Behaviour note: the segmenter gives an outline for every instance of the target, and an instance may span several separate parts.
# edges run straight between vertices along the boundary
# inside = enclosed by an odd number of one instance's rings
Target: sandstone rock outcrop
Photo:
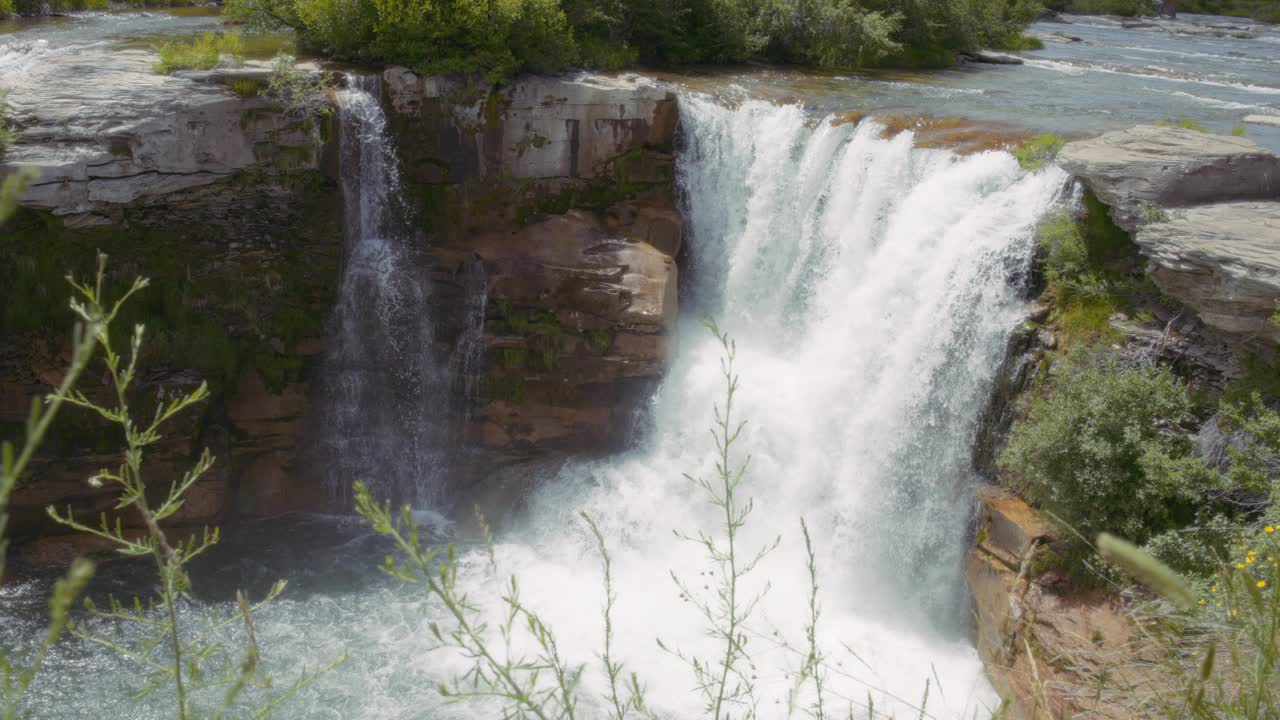
[[[1280,341],[1280,327],[1269,321],[1280,300],[1280,181],[1280,158],[1244,138],[1214,135],[1173,127],[1141,126],[1108,134],[1067,144],[1057,161],[1108,206],[1115,223],[1131,233],[1149,264],[1149,273],[1163,292],[1191,306],[1208,326],[1248,339],[1256,337]]]
[[[1108,672],[1123,673],[1127,683],[1143,677],[1142,663],[1135,662],[1134,640],[1138,634],[1115,598],[1103,592],[1062,592],[1057,573],[1042,567],[1056,540],[1051,525],[1024,502],[997,488],[986,486],[979,488],[980,514],[977,541],[967,560],[966,577],[974,598],[978,650],[994,687],[1009,704],[1001,715],[1013,718],[1072,717],[1081,714],[1114,720],[1136,717],[1145,689],[1133,690],[1119,683],[1099,688],[1098,678],[1108,677]]]
[[[1219,203],[1171,211],[1167,220],[1142,226],[1135,238],[1150,262],[1150,274],[1162,291],[1189,304],[1207,324],[1227,332],[1280,341],[1280,326],[1269,320],[1277,312],[1280,299],[1280,201]]]
[[[150,455],[152,481],[159,486],[180,475],[202,447],[209,447],[217,459],[212,471],[196,485],[175,524],[218,523],[233,506],[260,513],[281,507],[262,485],[282,479],[264,468],[264,455],[287,467],[298,443],[292,428],[302,417],[306,376],[318,358],[335,291],[342,248],[341,196],[334,178],[324,172],[334,150],[326,122],[298,117],[265,98],[228,85],[232,79],[261,84],[266,72],[261,65],[230,71],[158,75],[153,72],[154,53],[103,46],[44,58],[14,83],[7,100],[17,134],[0,167],[0,176],[33,167],[41,176],[22,198],[23,209],[3,227],[0,272],[0,421],[6,437],[16,437],[31,397],[46,393],[64,366],[72,318],[65,304],[70,292],[63,275],[90,276],[98,250],[110,255],[108,287],[113,294],[137,274],[152,280],[125,308],[118,337],[134,322],[146,325],[147,341],[134,401],[149,409],[156,395],[208,381],[213,399],[185,413]],[[84,479],[102,467],[118,462],[119,439],[86,413],[68,408],[58,420],[26,484],[13,496],[13,531],[18,538],[63,532],[44,515],[45,505],[68,507],[90,523],[115,503],[110,488],[92,489]],[[80,385],[91,396],[105,391],[96,367]]]
[[[1106,133],[1095,138],[1068,143],[1058,155],[1057,164],[1077,178],[1111,209],[1111,216],[1118,226],[1132,233],[1145,222],[1153,207],[1168,209],[1235,200],[1274,200],[1280,197],[1280,158],[1245,138],[1217,135],[1174,127],[1141,125],[1129,129]]]
[[[9,309],[0,328],[0,423],[20,424],[31,397],[44,392],[64,362],[67,315],[60,277],[69,269],[84,275],[97,248],[110,254],[113,280],[145,273],[153,282],[127,322],[146,322],[151,339],[140,400],[180,383],[209,381],[215,397],[156,449],[156,481],[176,472],[202,447],[210,446],[219,460],[177,523],[217,522],[230,512],[256,514],[323,508],[305,464],[315,374],[321,365],[344,250],[335,129],[329,121],[300,119],[262,97],[232,91],[230,81],[263,82],[264,67],[154,75],[149,53],[123,49],[104,57],[102,71],[68,89],[22,83],[9,98],[19,132],[0,174],[35,166],[43,175],[23,199],[24,210],[5,228],[8,243],[0,253],[1,301]],[[677,258],[682,242],[682,219],[675,205],[672,148],[677,116],[674,95],[638,76],[526,78],[498,88],[391,68],[383,76],[383,98],[401,158],[403,187],[419,249],[418,272],[430,274],[435,341],[467,399],[465,439],[483,449],[455,473],[460,484],[575,452],[602,450],[626,441],[641,403],[664,366],[676,312]],[[87,420],[62,425],[14,502],[16,534],[60,542],[42,507],[56,503],[91,519],[111,504],[110,496],[83,483],[117,448]]]
[[[415,200],[434,266],[435,300],[447,320],[440,337],[450,345],[464,336],[467,304],[485,306],[482,366],[471,382],[471,436],[503,457],[528,459],[559,451],[597,450],[626,441],[639,401],[663,368],[676,312],[676,262],[682,239],[682,219],[674,204],[674,161],[671,153],[677,118],[674,95],[645,78],[633,76],[526,77],[500,88],[435,77],[420,77],[401,67],[384,72],[384,85],[400,150],[407,196]],[[475,273],[483,275],[482,290],[476,290]]]

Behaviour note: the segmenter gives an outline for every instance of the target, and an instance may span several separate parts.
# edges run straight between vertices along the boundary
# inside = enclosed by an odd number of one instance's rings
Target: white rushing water
[[[799,107],[750,102],[731,109],[700,95],[680,98],[684,146],[678,165],[692,252],[685,316],[708,310],[735,339],[741,386],[735,412],[749,421],[739,446],[753,458],[740,492],[755,508],[738,540],[744,554],[780,538],[780,545],[744,580],[744,597],[767,590],[744,631],[760,718],[786,718],[789,697],[802,709],[814,701],[811,685],[794,696],[810,590],[800,520],[811,527],[820,579],[818,641],[826,660],[826,711],[832,717],[866,717],[869,701],[881,718],[916,718],[928,684],[927,718],[986,719],[998,703],[970,641],[962,569],[974,499],[969,447],[1010,330],[1024,317],[1016,285],[1030,263],[1035,222],[1059,197],[1066,176],[1055,168],[1025,174],[1006,152],[966,156],[914,148],[910,132],[885,140],[874,122],[838,125],[807,117]],[[655,717],[679,719],[706,717],[691,671],[656,643],[707,659],[717,652],[693,603],[683,600],[671,576],[681,577],[697,597],[715,592],[702,549],[674,533],[721,535],[721,515],[682,474],[713,474],[712,406],[723,399],[719,346],[688,316],[679,331],[677,359],[652,403],[652,435],[625,456],[566,467],[542,484],[517,521],[500,532],[493,575],[483,552],[463,552],[460,586],[494,629],[506,616],[500,597],[506,577],[518,574],[522,600],[552,627],[566,662],[585,665],[577,718],[607,718],[601,699],[602,571],[593,540],[577,513],[596,518],[613,555],[616,597],[613,657],[639,676]],[[501,710],[487,700],[445,704],[436,689],[440,681],[467,672],[466,660],[439,648],[428,627],[449,622],[442,609],[408,589],[371,581],[360,591],[293,593],[257,618],[257,637],[279,686],[346,650],[352,659],[279,708],[275,717],[318,719],[496,718]],[[394,163],[387,164],[376,110],[358,88],[343,95],[346,152],[357,139],[362,149],[352,251],[338,318],[358,326],[358,338],[402,342],[421,330],[404,311],[421,300],[418,288],[398,284],[400,246],[378,218],[395,187]],[[82,717],[117,708],[121,717],[169,717],[163,692],[136,706],[111,679],[131,667],[128,662],[71,644],[58,649],[38,690],[37,717]],[[382,437],[391,422],[404,422],[418,399],[380,416],[385,395],[353,392],[352,423],[342,426],[359,461],[383,468],[392,443],[416,443],[413,435]],[[369,368],[369,363],[418,362],[407,344],[392,355],[354,355],[339,368]],[[351,312],[356,289],[388,313]],[[339,553],[324,574],[370,558]],[[511,646],[516,655],[531,649],[529,638],[519,633]]]
[[[959,157],[944,151],[914,149],[909,132],[886,141],[875,124],[810,124],[800,107],[748,102],[733,110],[696,95],[680,101],[686,144],[680,163],[699,296],[736,341],[742,387],[736,408],[749,422],[740,446],[753,457],[744,488],[756,507],[740,539],[745,553],[781,537],[781,544],[747,580],[749,594],[769,587],[747,632],[762,717],[782,717],[798,666],[808,589],[799,519],[805,518],[814,534],[821,587],[820,644],[829,660],[827,706],[858,711],[870,696],[886,716],[913,716],[930,681],[928,717],[984,717],[997,704],[969,640],[962,568],[973,494],[969,452],[977,420],[1009,334],[1024,313],[1014,286],[1030,261],[1034,223],[1058,197],[1065,177],[1056,169],[1025,175],[1005,152]],[[655,401],[655,436],[625,458],[566,469],[534,498],[526,521],[499,549],[501,569],[520,574],[523,598],[558,631],[562,650],[576,661],[590,662],[600,643],[601,574],[590,537],[575,516],[581,510],[596,518],[613,548],[617,592],[618,655],[647,682],[649,702],[663,717],[701,716],[689,669],[658,647],[655,638],[703,657],[715,656],[693,603],[683,602],[670,576],[676,574],[702,593],[708,563],[699,547],[673,534],[723,533],[720,513],[681,473],[713,474],[709,428],[714,403],[723,401],[719,347],[707,331],[688,321],[680,334],[678,360]],[[583,682],[598,689],[601,675],[593,670]]]
[[[321,376],[320,463],[331,497],[349,505],[349,491],[353,480],[366,480],[377,495],[421,507],[434,507],[442,501],[443,426],[438,399],[448,394],[431,349],[432,327],[426,274],[414,258],[411,227],[402,198],[397,156],[379,97],[380,77],[351,77],[352,87],[340,93],[340,153],[346,224],[347,253],[332,325],[332,341]]]

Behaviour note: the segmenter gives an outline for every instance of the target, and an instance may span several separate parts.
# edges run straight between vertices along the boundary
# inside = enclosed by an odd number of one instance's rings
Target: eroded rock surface
[[[148,456],[150,482],[158,488],[177,478],[207,446],[217,458],[212,471],[195,486],[174,524],[219,523],[233,507],[254,513],[280,510],[298,445],[297,427],[305,410],[306,377],[319,358],[326,319],[332,306],[342,249],[341,197],[335,180],[323,170],[334,152],[324,122],[294,115],[262,96],[229,87],[230,80],[263,81],[266,72],[261,64],[231,71],[158,75],[152,71],[155,54],[98,43],[38,56],[3,78],[17,135],[0,168],[0,177],[34,167],[40,177],[22,198],[23,208],[4,227],[0,263],[0,423],[5,437],[18,437],[31,398],[47,393],[66,365],[72,317],[65,304],[71,291],[62,276],[91,277],[98,250],[109,255],[107,288],[113,298],[138,274],[152,282],[126,305],[115,332],[120,352],[128,326],[144,323],[148,335],[132,400],[145,415],[157,397],[209,383],[213,398],[183,414]],[[84,480],[99,469],[119,462],[120,437],[100,419],[76,409],[65,409],[24,484],[13,497],[13,530],[17,538],[65,533],[44,515],[45,505],[65,506],[91,524],[114,505],[113,488],[92,488]],[[102,372],[94,368],[80,384],[85,392],[109,402]]]
[[[1244,138],[1214,135],[1173,127],[1141,126],[1066,145],[1057,160],[1110,208],[1110,215],[1120,227],[1130,232],[1149,264],[1148,271],[1163,292],[1189,305],[1208,326],[1248,339],[1258,337],[1280,341],[1280,328],[1270,321],[1280,296],[1280,158]]]
[[[1119,685],[1099,687],[1098,679],[1110,671],[1124,673],[1127,681],[1147,677],[1133,642],[1138,633],[1126,616],[1120,600],[1104,592],[1071,592],[1060,574],[1043,566],[1057,539],[1051,523],[1024,502],[993,486],[979,488],[980,508],[978,538],[966,564],[966,578],[974,598],[977,648],[994,687],[1009,704],[1002,713],[1011,718],[1070,717],[1082,714],[1112,720],[1124,720],[1139,716],[1146,690],[1135,692]]]
[[[1273,200],[1280,197],[1280,158],[1245,138],[1210,134],[1181,128],[1141,125],[1129,129],[1107,133],[1095,138],[1068,143],[1058,156],[1057,164],[1076,177],[1110,207],[1113,220],[1123,229],[1133,232],[1158,208],[1166,210],[1202,204],[1241,200]]]
[[[536,458],[550,452],[602,449],[625,442],[640,400],[663,369],[676,315],[676,258],[682,242],[682,219],[674,204],[674,161],[671,153],[677,117],[674,94],[639,76],[526,77],[499,89],[390,68],[383,76],[403,164],[404,183],[427,235],[434,266],[435,300],[449,319],[440,336],[447,345],[466,337],[466,307],[484,306],[483,359],[468,385],[472,407],[470,436],[507,458]]]
[[[1137,232],[1136,239],[1144,254],[1151,259],[1150,274],[1162,291],[1191,305],[1206,323],[1223,331],[1280,341],[1280,326],[1270,321],[1280,300],[1280,201],[1221,203],[1171,211],[1167,221],[1144,225]]]

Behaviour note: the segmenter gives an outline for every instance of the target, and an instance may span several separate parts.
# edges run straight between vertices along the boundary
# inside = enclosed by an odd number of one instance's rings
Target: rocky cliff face
[[[436,301],[449,321],[440,330],[440,341],[450,346],[477,334],[482,361],[467,370],[471,407],[469,436],[508,461],[561,451],[602,449],[624,442],[649,385],[662,370],[676,313],[676,258],[682,242],[682,220],[674,204],[673,144],[677,115],[674,95],[639,77],[524,78],[500,89],[417,75],[396,67],[383,74],[402,159],[406,194],[415,202],[434,263]],[[484,309],[482,327],[465,325],[477,306]]]
[[[214,472],[197,486],[176,524],[215,522],[239,502],[256,511],[273,508],[260,496],[258,468],[267,456],[277,468],[292,464],[302,403],[280,400],[303,397],[306,374],[323,346],[324,321],[333,298],[341,254],[341,201],[334,181],[327,120],[297,117],[257,93],[266,70],[252,67],[230,74],[155,75],[151,53],[128,50],[108,55],[94,72],[75,75],[74,88],[19,84],[10,97],[18,132],[0,174],[33,167],[40,175],[22,199],[23,210],[4,227],[5,243],[0,253],[1,303],[0,418],[6,437],[18,436],[28,398],[45,392],[65,364],[71,319],[65,273],[89,276],[97,250],[109,254],[109,287],[122,288],[135,274],[149,277],[153,283],[124,308],[117,335],[136,322],[146,324],[148,338],[135,400],[145,408],[157,394],[206,380],[214,391],[213,400],[184,418],[155,451],[155,482],[165,483],[208,445],[218,457]],[[94,419],[70,409],[59,421],[27,485],[14,496],[14,532],[19,536],[53,532],[42,507],[57,503],[93,519],[114,500],[83,482],[89,473],[114,460],[120,439],[104,434]],[[91,394],[105,392],[98,373],[90,373],[83,387]],[[260,427],[269,414],[272,433]],[[239,79],[239,93],[228,84]]]
[[[309,412],[343,254],[342,202],[331,121],[296,117],[265,98],[231,90],[264,79],[262,69],[156,76],[145,51],[114,54],[110,71],[78,99],[31,87],[10,97],[21,131],[0,174],[31,166],[42,173],[4,233],[0,371],[0,419],[6,437],[19,434],[30,398],[46,391],[64,364],[70,319],[62,275],[89,271],[96,249],[109,253],[112,284],[143,273],[154,281],[120,321],[146,323],[151,338],[137,399],[201,381],[210,381],[215,397],[156,450],[155,482],[164,482],[207,445],[219,456],[216,471],[197,487],[178,524],[214,523],[229,512],[268,513],[316,507],[304,470]],[[433,284],[437,339],[468,401],[467,439],[484,450],[461,474],[474,483],[505,463],[601,449],[624,440],[642,398],[663,367],[676,308],[676,263],[683,227],[675,205],[671,148],[677,118],[674,97],[638,78],[529,78],[495,89],[391,68],[384,75],[384,91],[402,157],[404,185]],[[27,486],[14,497],[15,534],[30,537],[59,532],[45,519],[44,505],[63,505],[93,517],[112,501],[83,482],[118,446],[73,410],[60,422]],[[56,560],[58,540],[46,538],[28,549]]]

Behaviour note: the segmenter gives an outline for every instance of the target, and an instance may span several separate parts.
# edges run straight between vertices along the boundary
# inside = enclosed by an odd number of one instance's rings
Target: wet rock
[[[1129,129],[1106,133],[1096,138],[1068,143],[1057,157],[1058,165],[1077,178],[1110,207],[1110,214],[1118,226],[1132,233],[1139,227],[1154,208],[1169,209],[1214,202],[1275,199],[1280,193],[1280,158],[1245,138],[1208,134],[1180,128],[1141,125]]]
[[[1009,430],[1015,418],[1022,414],[1025,403],[1024,397],[1040,373],[1040,362],[1046,350],[1052,347],[1048,342],[1056,343],[1051,333],[1029,322],[1011,335],[1003,360],[995,375],[987,404],[979,418],[978,430],[974,439],[972,461],[974,470],[985,478],[994,478],[998,475],[997,460],[1007,444]],[[1049,314],[1046,309],[1032,314],[1045,318]]]

